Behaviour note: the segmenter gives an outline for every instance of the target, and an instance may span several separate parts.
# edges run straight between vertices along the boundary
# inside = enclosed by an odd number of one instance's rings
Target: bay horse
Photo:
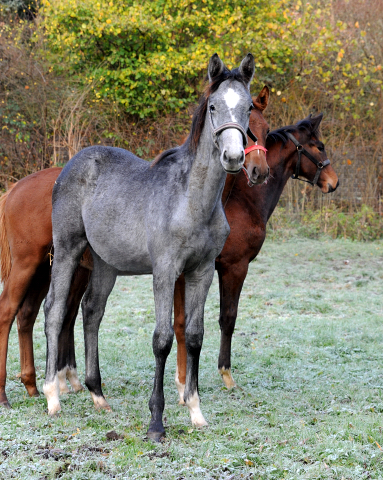
[[[16,314],[19,340],[21,380],[30,396],[38,396],[33,349],[33,329],[40,306],[49,289],[53,253],[52,240],[52,192],[54,184],[62,170],[59,166],[39,171],[20,180],[0,198],[0,277],[5,286],[0,297],[0,405],[10,407],[5,391],[7,350],[9,333]],[[87,286],[92,268],[92,257],[87,249],[75,273],[67,303],[67,312],[59,341],[58,375],[60,394],[68,393],[67,378],[70,383],[73,391],[77,392],[83,389],[77,374],[74,344],[74,325],[80,302]],[[258,149],[250,137],[245,161],[246,175],[251,185],[261,183],[267,179],[269,171],[265,154],[265,145],[268,125],[262,114],[268,103],[269,90],[265,85],[257,97],[253,97],[254,107],[251,112],[249,126],[257,141]]]
[[[267,223],[275,208],[289,178],[303,179],[313,185],[317,185],[323,193],[333,192],[339,185],[338,178],[327,157],[324,145],[319,137],[319,128],[322,118],[321,114],[300,121],[293,125],[277,129],[268,134],[266,142],[267,158],[270,169],[270,177],[267,183],[253,188],[247,188],[245,176],[241,174],[233,178],[228,177],[222,197],[226,214],[230,227],[230,233],[222,251],[216,258],[215,265],[219,277],[220,311],[219,321],[221,336],[218,369],[227,388],[236,387],[231,371],[231,344],[237,316],[238,305],[242,287],[248,271],[248,265],[258,254],[265,240]],[[177,362],[176,381],[181,403],[183,402],[186,366],[184,298],[185,299],[184,279],[180,276],[175,285],[174,326],[177,342]]]
[[[184,397],[193,425],[200,427],[207,424],[201,412],[198,385],[199,359],[204,329],[203,322],[205,301],[214,273],[214,263],[230,232],[221,200],[227,173],[239,172],[244,164],[250,113],[253,107],[250,85],[255,69],[254,57],[248,53],[237,69],[228,70],[216,53],[211,57],[208,67],[209,84],[193,117],[191,132],[184,145],[165,152],[151,164],[120,148],[95,146],[83,149],[68,162],[55,182],[52,197],[52,229],[55,254],[50,285],[44,307],[47,344],[46,374],[43,390],[48,402],[48,414],[53,415],[60,411],[59,382],[57,374],[59,337],[65,317],[66,305],[73,275],[84,252],[88,247],[92,255],[93,269],[82,303],[86,365],[85,383],[91,394],[96,408],[110,409],[102,391],[98,353],[98,332],[107,301],[118,275],[152,274],[156,324],[152,343],[156,364],[153,390],[149,403],[151,418],[147,434],[153,441],[160,441],[165,435],[162,419],[165,404],[163,386],[165,364],[173,342],[172,313],[175,281],[183,272],[185,281],[185,343],[187,354],[186,380]]]

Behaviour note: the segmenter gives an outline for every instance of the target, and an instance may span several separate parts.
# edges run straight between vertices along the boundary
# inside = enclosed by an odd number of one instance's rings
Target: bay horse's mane
[[[305,132],[309,135],[316,135],[319,139],[319,129],[312,124],[310,116],[300,121],[293,125],[281,127],[281,128],[271,131],[268,135],[266,141],[266,148],[268,148],[272,145],[280,141],[281,141],[283,146],[287,143],[288,139],[287,133],[293,133],[299,131]]]
[[[207,106],[210,95],[217,91],[220,85],[227,80],[240,82],[247,88],[245,81],[238,68],[236,68],[231,71],[225,67],[221,73],[212,79],[211,83],[207,85],[196,109],[193,116],[190,134],[185,142],[182,146],[169,149],[160,154],[152,161],[150,166],[151,168],[166,158],[169,160],[173,160],[181,148],[193,153],[196,151],[204,125],[206,116]]]

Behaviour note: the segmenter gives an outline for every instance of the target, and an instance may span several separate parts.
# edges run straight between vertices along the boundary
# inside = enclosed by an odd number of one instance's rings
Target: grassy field
[[[146,478],[165,479],[383,479],[383,378],[382,355],[383,242],[365,244],[340,240],[289,239],[285,241],[267,242],[257,260],[251,266],[242,295],[239,316],[233,342],[233,374],[240,388],[230,392],[225,389],[217,372],[219,299],[216,279],[211,289],[206,307],[205,338],[201,357],[200,388],[203,412],[210,425],[206,429],[198,430],[191,427],[187,408],[178,405],[174,383],[175,347],[169,356],[165,382],[167,440],[157,446],[144,439],[149,419],[148,401],[151,393],[154,363],[151,347],[154,316],[151,277],[120,278],[110,298],[100,333],[100,359],[105,393],[114,413],[95,412],[88,391],[62,397],[62,412],[56,419],[47,416],[45,398],[29,399],[17,376],[19,368],[16,328],[11,332],[7,391],[13,410],[0,410],[0,478],[41,479],[59,478],[72,479]],[[35,333],[36,360],[40,391],[43,383],[45,363],[45,339],[43,331],[43,317],[40,313]],[[84,353],[81,320],[76,327],[78,368],[82,381],[84,377]]]

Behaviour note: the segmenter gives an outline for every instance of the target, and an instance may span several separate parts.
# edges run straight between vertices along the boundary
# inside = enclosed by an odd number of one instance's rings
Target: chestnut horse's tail
[[[0,197],[0,280],[3,284],[7,280],[10,274],[12,264],[11,259],[11,254],[5,226],[5,204],[8,196],[10,192],[14,185],[12,185],[8,191]]]

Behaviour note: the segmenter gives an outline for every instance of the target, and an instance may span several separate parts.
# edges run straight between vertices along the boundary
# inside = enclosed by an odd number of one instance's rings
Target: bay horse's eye
[[[214,105],[210,105],[209,108],[210,112],[216,111],[215,110],[215,106]]]
[[[324,145],[320,145],[317,147],[319,151],[323,152],[325,148],[324,149]]]

